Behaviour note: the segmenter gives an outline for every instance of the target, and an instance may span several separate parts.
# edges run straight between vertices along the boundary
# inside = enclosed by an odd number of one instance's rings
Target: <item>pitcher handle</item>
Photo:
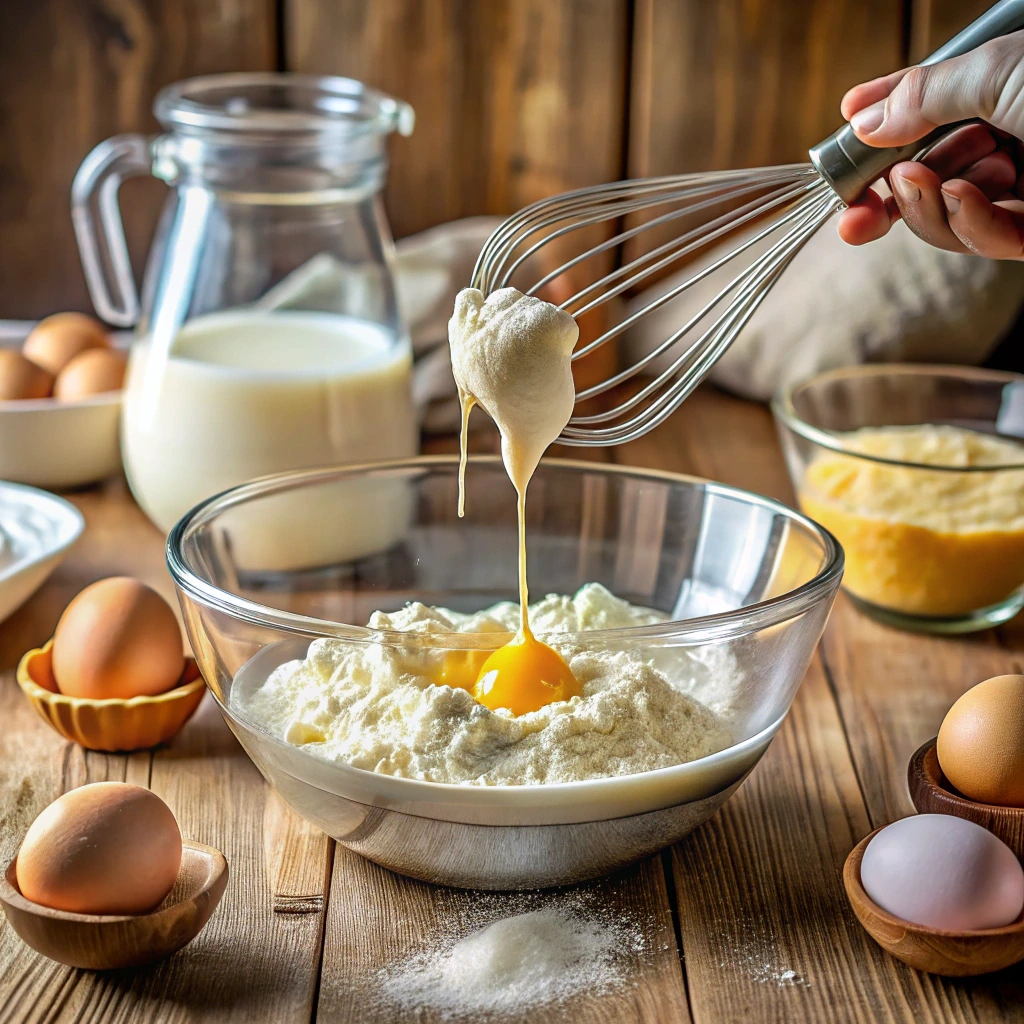
[[[72,184],[72,219],[86,281],[96,311],[103,320],[113,325],[128,327],[135,325],[139,318],[139,298],[129,256],[118,200],[118,192],[123,179],[151,174],[150,138],[135,134],[113,136],[97,145],[82,162]]]

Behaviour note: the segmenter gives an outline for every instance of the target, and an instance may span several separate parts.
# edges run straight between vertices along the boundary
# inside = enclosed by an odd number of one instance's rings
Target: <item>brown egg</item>
[[[69,603],[56,626],[52,651],[52,667],[59,691],[70,696],[99,699],[159,694],[173,688],[183,673],[184,659],[180,630],[171,608],[155,591],[136,580],[126,577],[112,577],[88,586]]]
[[[127,355],[115,349],[98,348],[86,350],[73,358],[59,373],[54,384],[54,397],[64,401],[71,401],[97,394],[121,389],[124,379]]]
[[[957,700],[946,714],[937,737],[937,754],[940,766],[948,781],[965,797],[979,802],[1003,806],[1024,807],[1024,675],[1004,675],[988,679],[972,687]]]
[[[90,348],[107,348],[110,343],[108,334],[103,325],[93,318],[82,313],[68,312],[55,314],[38,322],[25,341],[22,350],[24,355],[52,374],[57,375],[74,357]]]
[[[11,400],[44,398],[51,394],[54,381],[53,375],[27,358],[19,352],[12,349],[0,349],[0,400]]]
[[[148,912],[160,904],[177,879],[182,853],[181,835],[172,812],[160,798],[147,789],[123,782],[99,782],[71,790],[49,805],[30,826],[17,856],[16,877],[21,894],[37,904],[65,911],[90,914],[136,914]]]

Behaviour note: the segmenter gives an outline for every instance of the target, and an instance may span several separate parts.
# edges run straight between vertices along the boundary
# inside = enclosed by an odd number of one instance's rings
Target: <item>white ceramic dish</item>
[[[96,482],[119,472],[121,466],[119,427],[122,391],[116,391],[70,402],[50,398],[0,402],[0,479],[53,489],[73,488]],[[33,325],[29,322],[0,320],[0,347],[19,347]]]
[[[31,487],[0,481],[0,621],[4,620],[31,596],[57,566],[67,551],[83,532],[85,523],[81,513],[67,501]]]

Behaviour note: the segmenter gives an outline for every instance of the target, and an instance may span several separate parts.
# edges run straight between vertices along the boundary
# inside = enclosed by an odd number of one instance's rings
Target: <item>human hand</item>
[[[884,235],[895,220],[902,217],[913,232],[937,248],[1001,259],[1024,259],[1024,164],[1020,139],[1024,138],[1024,31],[997,38],[966,54],[935,65],[909,68],[854,87],[844,97],[840,108],[862,142],[881,147],[902,146],[918,140],[938,126],[969,118],[982,118],[986,123],[963,127],[937,144],[922,162],[903,162],[893,167],[887,177],[892,195],[884,197],[872,188],[840,215],[839,236],[852,245],[864,244]]]

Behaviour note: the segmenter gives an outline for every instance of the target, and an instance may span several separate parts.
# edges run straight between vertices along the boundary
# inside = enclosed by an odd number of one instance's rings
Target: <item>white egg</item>
[[[861,866],[861,882],[869,897],[884,910],[904,920],[934,928],[958,932],[1005,926],[1019,917],[1024,907],[1024,870],[1009,847],[981,826],[959,817],[937,814],[922,814],[902,819],[882,829],[866,847]]]

